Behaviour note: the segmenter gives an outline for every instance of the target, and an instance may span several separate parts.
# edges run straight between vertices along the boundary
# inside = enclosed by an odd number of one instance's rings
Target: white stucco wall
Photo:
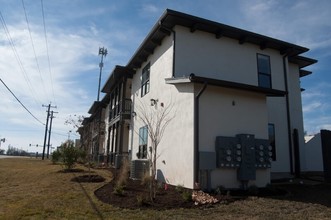
[[[321,142],[321,137],[320,133],[319,133],[315,135],[306,142],[304,146],[304,152],[306,157],[305,160],[305,165],[303,169],[303,171],[317,171],[321,172],[324,171],[323,162],[323,158]]]
[[[162,45],[156,48],[153,54],[149,56],[147,61],[138,69],[133,77],[132,84],[132,100],[134,100],[134,109],[139,115],[139,105],[144,106],[147,110],[154,111],[156,107],[150,105],[150,99],[158,99],[157,108],[161,109],[161,102],[165,108],[172,106],[171,116],[175,116],[167,127],[161,142],[158,147],[158,152],[159,156],[157,162],[157,168],[159,172],[168,183],[175,185],[181,184],[187,187],[193,188],[193,98],[193,85],[189,84],[172,85],[165,83],[165,78],[172,78],[172,59],[173,55],[172,36],[166,38],[162,41]],[[138,152],[139,140],[138,138],[139,128],[144,126],[138,115],[133,120],[134,127],[130,136],[133,135],[132,144],[132,160],[137,159],[136,153]],[[141,81],[142,69],[150,61],[150,92],[141,98]],[[148,148],[152,144],[150,138],[148,141]],[[131,136],[129,142],[131,144]]]
[[[305,145],[304,136],[303,116],[302,107],[301,91],[300,80],[299,67],[295,64],[289,63],[289,95],[290,109],[291,121],[292,131],[293,133],[293,129],[298,129],[299,137],[300,159],[301,169],[306,169],[305,166],[306,162],[305,161],[306,159],[304,149],[304,143]]]
[[[103,152],[105,156],[107,153],[106,149],[107,149],[108,136],[109,124],[109,110],[110,106],[108,103],[104,111],[104,115],[105,131],[103,145]]]
[[[275,139],[276,153],[276,161],[272,161],[271,172],[290,172],[290,166],[289,145],[287,119],[286,101],[285,97],[268,97],[267,99],[269,124],[270,123],[274,124],[275,129],[275,133],[276,141]]]
[[[161,103],[174,106],[175,117],[169,125],[159,147],[160,156],[158,160],[157,169],[161,170],[163,175],[168,182],[175,185],[182,184],[187,187],[193,187],[193,145],[194,95],[202,85],[184,84],[169,85],[165,83],[164,78],[172,78],[173,34],[162,41],[162,45],[157,47],[137,71],[132,80],[132,100],[134,100],[134,106],[141,105],[150,107],[150,99],[158,99],[158,109]],[[215,151],[215,137],[219,135],[224,136],[234,136],[240,133],[254,134],[257,138],[268,139],[268,123],[275,123],[276,145],[277,160],[272,163],[272,172],[290,172],[288,135],[286,107],[286,97],[267,97],[248,92],[241,92],[236,90],[215,88],[209,86],[201,98],[200,140],[199,144],[204,151]],[[196,31],[192,34],[186,27],[175,26],[176,35],[175,70],[174,75],[178,77],[187,76],[193,73],[199,76],[258,86],[257,59],[258,53],[270,56],[272,88],[284,91],[285,87],[282,55],[277,51],[270,49],[261,50],[259,46],[247,43],[239,44],[237,40],[223,37],[217,40],[213,34]],[[289,65],[289,91],[294,93],[290,96],[291,107],[292,125],[302,131],[302,110],[299,112],[298,108],[301,108],[301,100],[297,99],[298,95],[299,81],[297,67]],[[235,173],[224,170],[212,171],[213,186],[223,185],[228,186],[238,184],[234,179]],[[137,134],[143,125],[136,116],[133,120],[129,143],[132,150],[132,160],[136,159],[139,143]],[[142,98],[140,89],[142,69],[150,61],[150,92]],[[263,186],[270,180],[270,170],[257,170],[258,181],[254,185]],[[221,122],[215,124],[215,118]],[[301,113],[297,118],[296,112]]]
[[[176,36],[176,68],[175,73],[177,77],[187,76],[193,73],[198,76],[230,81],[258,86],[257,59],[257,53],[258,53],[270,56],[271,64],[271,72],[273,88],[275,89],[284,90],[284,82],[282,67],[282,57],[279,52],[271,49],[267,49],[261,50],[258,45],[248,44],[250,43],[239,44],[237,40],[231,39],[224,36],[217,40],[213,34],[200,31],[196,31],[192,34],[189,29],[181,26],[175,26]]]
[[[215,152],[215,142],[217,136],[223,136],[234,137],[238,134],[253,134],[258,139],[268,139],[268,115],[265,95],[244,91],[240,91],[232,89],[228,89],[211,86],[208,86],[204,93],[201,95],[200,102],[200,108],[199,132],[200,130],[199,147],[199,151]],[[237,169],[228,169],[220,168],[211,171],[211,187],[215,188],[221,185],[228,188],[236,188],[241,186],[241,184],[237,179]],[[256,181],[250,181],[249,184],[263,187],[270,182],[270,169],[257,170]]]

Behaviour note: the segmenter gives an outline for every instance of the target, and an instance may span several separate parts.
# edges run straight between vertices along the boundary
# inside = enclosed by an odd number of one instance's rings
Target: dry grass
[[[42,161],[35,159],[19,158],[17,159],[0,159],[0,219],[202,219],[200,218],[209,219],[331,219],[331,208],[323,205],[304,202],[299,202],[267,198],[260,198],[252,197],[225,205],[220,204],[210,208],[183,209],[159,211],[149,210],[128,210],[116,208],[110,205],[104,204],[97,200],[93,192],[105,183],[78,183],[70,181],[73,177],[87,173],[67,173],[59,172],[63,168],[59,165],[54,165],[49,161]],[[110,181],[111,177],[109,171],[98,169],[91,170]]]

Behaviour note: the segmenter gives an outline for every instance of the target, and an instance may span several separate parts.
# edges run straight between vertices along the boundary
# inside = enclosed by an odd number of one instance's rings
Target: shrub
[[[184,190],[184,186],[179,184],[179,185],[176,186],[175,190],[180,193],[182,193]]]
[[[140,194],[136,196],[137,202],[138,205],[141,206],[143,205],[144,201],[143,195]]]
[[[54,164],[60,161],[60,160],[62,156],[62,154],[60,150],[57,150],[53,152],[51,158],[51,159]]]
[[[182,198],[185,200],[183,201],[192,201],[192,192],[191,194],[190,190],[183,190],[181,196],[182,194]]]
[[[223,186],[222,185],[218,186],[215,190],[215,193],[218,195],[222,195],[222,192],[225,191],[226,188]]]
[[[257,186],[253,185],[251,185],[250,187],[249,185],[248,192],[250,195],[258,195],[259,191],[259,188]]]
[[[145,186],[149,186],[151,183],[152,178],[149,172],[147,172],[149,171],[145,172],[141,180],[141,185]]]
[[[67,143],[69,144],[63,144],[61,145],[62,153],[62,160],[64,165],[66,169],[70,170],[73,168],[79,157],[78,149],[74,147],[73,143],[71,142]]]
[[[124,187],[121,185],[116,185],[114,188],[113,194],[114,193],[116,195],[118,195],[123,196],[124,194]]]

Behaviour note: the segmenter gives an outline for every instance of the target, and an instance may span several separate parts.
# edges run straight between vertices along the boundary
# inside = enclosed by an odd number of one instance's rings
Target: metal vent
[[[144,173],[149,171],[149,161],[147,160],[133,160],[132,162],[131,160],[130,178],[135,179],[142,179]]]

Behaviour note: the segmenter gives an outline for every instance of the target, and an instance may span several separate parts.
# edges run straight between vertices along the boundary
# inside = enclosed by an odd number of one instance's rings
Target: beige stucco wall
[[[131,131],[129,143],[132,143],[132,160],[137,159],[136,153],[138,152],[139,141],[138,136],[140,127],[144,126],[139,117],[139,109],[142,105],[148,111],[154,112],[156,108],[160,109],[169,107],[172,108],[170,115],[174,117],[167,127],[161,142],[158,147],[158,153],[157,168],[159,172],[168,183],[175,185],[181,184],[187,187],[193,188],[193,97],[193,85],[189,84],[173,85],[165,83],[165,78],[172,78],[172,59],[173,55],[172,36],[166,38],[162,41],[162,45],[156,48],[153,54],[149,56],[147,60],[136,72],[133,77],[132,84],[132,100],[134,100],[134,110],[137,114],[133,122],[134,127]],[[141,81],[142,69],[150,61],[150,92],[141,98]],[[157,106],[150,106],[150,99],[158,99]],[[148,147],[152,145],[150,138],[148,141]],[[160,107],[162,102],[165,107]]]
[[[199,141],[199,151],[215,152],[215,142],[217,136],[223,136],[234,137],[238,134],[253,134],[258,139],[268,139],[268,115],[265,95],[245,91],[241,91],[216,87],[212,86],[208,86],[204,93],[201,95],[200,100],[199,112],[200,116],[199,125],[200,136]],[[237,169],[223,169],[216,169],[211,171],[211,187],[215,188],[221,185],[228,188],[236,188],[241,186],[241,184],[237,179]],[[270,169],[257,170],[256,181],[250,181],[249,184],[263,187],[270,182]]]
[[[286,101],[285,97],[268,97],[267,99],[268,109],[268,113],[269,123],[273,123],[275,127],[275,131],[276,141],[275,143],[276,147],[276,161],[272,161],[271,172],[290,172],[290,166],[289,145],[287,119]]]
[[[284,90],[282,63],[282,57],[279,52],[271,49],[267,49],[261,50],[258,45],[248,44],[250,43],[239,44],[237,40],[231,39],[224,36],[217,40],[213,34],[200,31],[196,31],[192,34],[189,29],[181,26],[175,26],[176,36],[176,68],[175,72],[177,77],[187,76],[193,73],[199,76],[207,77],[258,86],[257,61],[257,53],[259,53],[270,56],[271,62],[271,71],[273,88],[275,89]]]
[[[298,129],[299,137],[300,155],[300,159],[301,169],[305,169],[306,159],[304,149],[304,143],[305,145],[304,136],[303,116],[302,107],[301,90],[299,69],[298,65],[290,63],[289,64],[289,97],[291,122],[292,130],[293,132],[293,129]]]
[[[172,77],[173,60],[173,34],[162,41],[162,45],[156,48],[153,54],[148,57],[141,67],[137,69],[132,81],[132,97],[134,109],[138,114],[137,106],[142,105],[151,109],[156,107],[150,105],[150,99],[158,99],[157,108],[163,108],[159,105],[163,103],[165,107],[172,105],[175,116],[167,128],[164,136],[159,146],[159,155],[157,167],[168,182],[175,185],[182,184],[187,187],[193,187],[193,148],[194,96],[202,85],[184,84],[169,85],[163,79]],[[289,160],[286,105],[285,97],[267,97],[255,93],[245,92],[228,89],[222,89],[209,86],[200,100],[200,144],[201,150],[208,151],[215,151],[215,136],[234,136],[241,133],[254,134],[256,138],[268,139],[268,123],[275,123],[277,161],[272,163],[272,171],[279,172],[289,172],[290,167]],[[261,50],[259,46],[247,43],[240,44],[235,40],[224,37],[216,39],[214,35],[198,31],[192,33],[186,28],[178,26],[174,28],[176,32],[175,77],[187,76],[193,73],[199,76],[258,86],[257,61],[257,53],[270,56],[272,84],[272,89],[285,90],[284,75],[282,55],[277,51],[270,49]],[[292,124],[298,128],[302,125],[302,119],[295,114],[301,106],[301,101],[297,100],[298,95],[297,91],[299,80],[296,74],[296,69],[290,65],[289,72],[293,75],[289,76],[292,103],[291,110]],[[236,180],[236,173],[232,170],[218,169],[212,172],[212,188],[221,185],[228,187],[235,187],[239,184]],[[133,119],[129,143],[133,160],[137,159],[136,155],[139,143],[138,136],[139,129],[143,125],[138,115]],[[142,98],[140,89],[142,68],[150,61],[150,92]],[[270,180],[270,170],[257,170],[257,181],[250,183],[259,186],[265,186]],[[148,146],[152,145],[149,139]]]

